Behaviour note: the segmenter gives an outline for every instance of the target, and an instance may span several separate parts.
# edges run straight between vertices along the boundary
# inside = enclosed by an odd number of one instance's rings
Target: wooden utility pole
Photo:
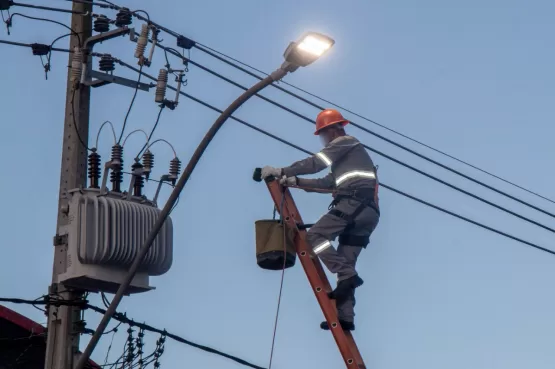
[[[65,288],[63,284],[57,283],[58,275],[66,272],[67,258],[67,240],[59,236],[61,227],[68,224],[67,208],[68,204],[68,198],[67,191],[81,186],[85,187],[87,178],[87,150],[81,142],[81,140],[87,145],[89,129],[90,86],[80,85],[75,72],[72,79],[72,65],[73,53],[70,53],[66,98],[60,182],[59,200],[56,235],[54,239],[54,259],[52,283],[48,292],[66,301],[73,301],[82,297],[82,293]],[[72,369],[75,357],[78,352],[79,344],[79,334],[80,309],[72,306],[49,307],[47,346],[45,361],[45,369]],[[70,50],[80,49],[84,41],[92,35],[92,5],[75,2],[71,5],[74,12],[71,19],[71,28],[76,33],[71,35],[70,42]]]

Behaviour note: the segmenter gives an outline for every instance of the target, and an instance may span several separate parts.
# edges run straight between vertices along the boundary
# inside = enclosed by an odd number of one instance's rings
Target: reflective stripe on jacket
[[[295,162],[291,166],[283,168],[283,174],[289,177],[317,173],[328,167],[331,169],[329,174],[322,178],[314,179],[298,178],[298,183],[300,187],[327,189],[340,189],[375,188],[377,183],[377,179],[375,167],[371,158],[367,151],[357,139],[351,136],[340,136],[332,141],[321,151],[305,159]]]

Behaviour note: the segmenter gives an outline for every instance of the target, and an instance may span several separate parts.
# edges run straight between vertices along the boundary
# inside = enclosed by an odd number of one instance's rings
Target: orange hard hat
[[[320,130],[331,125],[337,124],[341,123],[342,127],[346,125],[350,122],[344,118],[340,112],[334,109],[325,109],[319,113],[316,119],[316,128],[315,135],[319,135]]]

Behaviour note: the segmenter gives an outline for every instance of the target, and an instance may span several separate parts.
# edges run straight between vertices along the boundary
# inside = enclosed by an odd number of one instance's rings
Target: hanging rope
[[[283,263],[281,275],[281,279],[279,292],[276,313],[274,325],[273,335],[271,349],[269,364],[268,369],[272,368],[273,357],[279,316],[280,307],[284,281],[284,276],[286,267],[287,251],[287,239],[286,241],[287,234],[286,229],[286,225],[283,218],[283,211],[285,196],[286,187],[282,187],[282,190],[279,214],[280,212],[280,223],[282,227],[283,233]],[[275,220],[277,208],[274,207],[273,219]]]

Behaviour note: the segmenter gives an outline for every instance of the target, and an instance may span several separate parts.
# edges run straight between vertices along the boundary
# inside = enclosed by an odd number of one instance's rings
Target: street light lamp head
[[[290,72],[294,71],[299,67],[304,67],[312,63],[320,57],[334,45],[335,41],[331,38],[322,34],[314,32],[311,32],[306,34],[298,41],[291,42],[284,53],[285,62],[282,68],[283,68]]]

